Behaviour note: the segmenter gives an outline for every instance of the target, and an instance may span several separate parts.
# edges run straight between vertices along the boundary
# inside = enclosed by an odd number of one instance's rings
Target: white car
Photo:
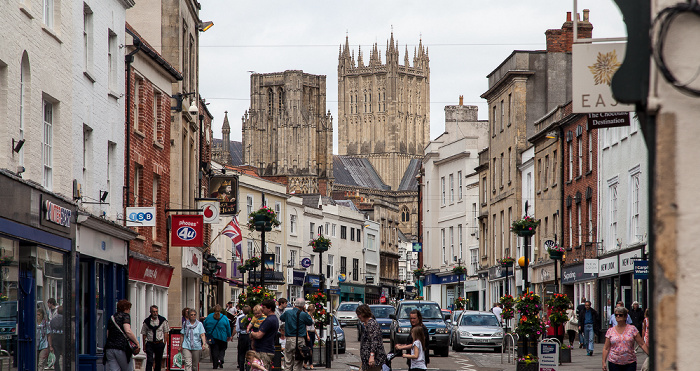
[[[358,306],[362,304],[361,302],[341,302],[335,312],[335,315],[339,322],[341,326],[349,325],[356,325],[358,322],[358,318],[356,314],[356,310]]]
[[[501,351],[504,334],[504,332],[496,316],[492,312],[469,311],[463,311],[452,328],[452,342],[453,350],[458,352],[463,350],[466,347],[491,348],[497,352]]]

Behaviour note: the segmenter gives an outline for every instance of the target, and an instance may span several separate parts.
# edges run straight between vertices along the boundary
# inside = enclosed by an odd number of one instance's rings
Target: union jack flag
[[[232,239],[235,246],[235,254],[236,258],[240,260],[241,263],[243,263],[242,250],[242,236],[240,226],[235,215],[232,220],[226,226],[221,233]]]

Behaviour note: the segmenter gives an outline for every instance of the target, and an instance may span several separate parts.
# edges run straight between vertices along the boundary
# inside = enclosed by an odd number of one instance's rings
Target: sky
[[[314,0],[272,1],[201,0],[200,18],[204,21],[214,21],[214,26],[200,35],[200,92],[214,118],[213,125],[214,137],[220,138],[224,112],[228,111],[232,140],[241,141],[241,117],[250,105],[250,72],[267,73],[295,70],[326,76],[327,109],[333,117],[334,131],[334,153],[337,153],[337,73],[339,46],[345,43],[346,34],[357,59],[359,45],[366,64],[371,46],[377,42],[384,64],[386,60],[386,45],[392,31],[400,49],[399,64],[403,63],[406,45],[412,62],[414,49],[420,40],[428,48],[430,60],[430,138],[434,139],[444,131],[444,106],[458,104],[459,95],[464,96],[464,105],[478,105],[480,119],[489,119],[485,101],[479,97],[488,89],[487,76],[515,50],[545,50],[545,30],[560,28],[566,19],[566,13],[573,10],[573,0],[496,0],[488,1],[462,0],[444,1],[392,0],[354,1]],[[622,17],[613,0],[578,0],[578,12],[589,8],[594,38],[627,36]]]

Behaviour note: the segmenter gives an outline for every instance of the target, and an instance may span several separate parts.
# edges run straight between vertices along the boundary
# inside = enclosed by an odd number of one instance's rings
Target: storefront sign
[[[95,257],[121,265],[127,265],[128,255],[127,241],[119,239],[93,229],[83,226],[78,231],[79,238],[78,239],[79,243],[76,247],[81,254]]]
[[[164,266],[133,258],[129,258],[129,279],[131,280],[143,282],[163,287],[169,287],[173,271],[173,267]]]
[[[554,342],[539,342],[538,345],[539,371],[557,371],[559,364],[559,347],[558,343]]]
[[[462,274],[461,275],[457,275],[453,274],[454,275],[442,276],[438,276],[438,284],[442,284],[453,283],[461,281],[466,281],[466,275]]]
[[[46,220],[64,227],[70,228],[71,217],[72,213],[69,209],[65,208],[53,203],[48,200],[44,201],[45,216]]]
[[[646,260],[638,260],[634,261],[634,279],[648,279],[649,272],[649,268],[648,261]]]
[[[618,260],[618,255],[617,255],[603,259],[599,259],[599,274],[598,272],[599,277],[603,277],[613,275],[619,273]]]
[[[478,280],[472,280],[470,281],[463,281],[464,288],[465,292],[469,292],[478,291]]]
[[[417,242],[413,242],[415,243],[412,243],[412,251],[415,252],[421,252],[422,250],[422,243]]]
[[[584,273],[587,274],[596,274],[598,273],[599,263],[598,259],[584,259]]]
[[[615,127],[630,126],[630,112],[604,112],[602,113],[589,113],[587,123],[588,123],[587,130],[591,130],[595,129]]]
[[[202,275],[202,253],[199,249],[192,247],[182,247],[182,267],[199,275]]]
[[[301,271],[294,271],[293,274],[293,280],[292,284],[298,286],[303,286],[305,276],[305,272]]]
[[[306,282],[311,283],[311,286],[316,288],[320,287],[320,277],[317,275],[307,275],[306,278]]]
[[[203,247],[203,215],[173,215],[172,217],[171,242],[171,246]]]
[[[217,199],[197,199],[197,208],[202,210],[202,214],[204,219],[204,224],[215,224],[219,222],[220,211],[219,209],[220,205]]]
[[[156,226],[156,207],[126,207],[126,217],[127,215],[126,226],[129,227],[152,227]]]
[[[642,250],[640,249],[635,251],[624,253],[619,255],[619,273],[633,271],[634,269],[634,260],[641,259],[642,255]]]
[[[572,95],[573,113],[592,113],[634,111],[634,105],[618,103],[613,97],[610,84],[614,74],[620,66],[625,55],[626,43],[590,43],[588,44],[573,44],[572,49]]]
[[[183,335],[179,333],[180,327],[171,327],[170,337],[170,341],[168,342],[169,350],[168,354],[170,358],[169,370],[173,371],[184,370],[185,368],[185,360],[183,355],[179,350],[183,340]]]
[[[554,264],[548,264],[540,267],[533,268],[532,273],[533,271],[531,282],[534,283],[542,283],[554,280]]]
[[[572,284],[576,282],[590,280],[596,278],[596,274],[592,273],[585,273],[583,263],[578,265],[572,266],[564,268],[562,274],[562,284]],[[597,259],[596,261],[596,272],[597,270]]]
[[[219,204],[219,211],[221,215],[233,215],[237,214],[238,178],[229,176],[218,176],[210,178],[210,185],[209,189],[214,191],[210,195],[210,197],[218,200]]]
[[[506,269],[501,267],[502,266],[497,266],[489,268],[488,272],[488,276],[489,280],[495,280],[497,279],[504,278],[506,274]]]

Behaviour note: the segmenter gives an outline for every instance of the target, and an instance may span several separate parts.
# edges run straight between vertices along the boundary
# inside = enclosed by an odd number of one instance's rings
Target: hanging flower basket
[[[458,297],[454,302],[455,308],[457,310],[464,310],[466,305],[466,299],[462,297]]]
[[[521,339],[525,339],[527,341],[532,341],[536,342],[540,337],[546,333],[545,325],[539,316],[542,306],[541,297],[529,291],[519,296],[516,302],[515,306],[520,316],[519,322],[516,331],[520,336]],[[536,350],[534,349],[528,349],[528,353]]]
[[[565,248],[557,246],[554,246],[550,248],[547,248],[547,251],[550,257],[550,259],[555,260],[562,260],[565,252]]]
[[[0,265],[9,265],[14,261],[13,256],[4,256],[0,257]]]
[[[3,302],[9,300],[8,296],[5,294],[4,293],[0,293],[0,302]]]
[[[540,220],[537,220],[532,217],[525,215],[523,219],[517,220],[513,222],[511,228],[511,232],[523,237],[528,237],[534,235],[539,224],[540,224]]]
[[[248,286],[246,294],[246,304],[253,308],[256,304],[261,304],[263,300],[270,299],[275,299],[274,293],[269,290],[265,287],[259,286]]]
[[[261,261],[259,257],[251,257],[245,261],[244,266],[247,266],[247,270],[252,270],[260,266]]]
[[[501,259],[499,259],[497,260],[498,264],[503,267],[512,267],[515,261],[515,259],[511,257],[505,257]]]
[[[456,266],[458,267],[453,267],[452,272],[453,274],[458,275],[466,274],[467,272],[467,268],[462,266]]]
[[[413,270],[413,273],[416,277],[425,276],[425,269],[421,268],[420,268]]]
[[[278,220],[277,215],[274,210],[267,206],[263,206],[263,207],[255,211],[250,213],[248,217],[248,221],[247,225],[249,229],[253,229],[257,231],[271,231],[271,227],[276,227],[280,225],[280,221]]]
[[[514,314],[515,312],[513,308],[515,301],[512,295],[504,295],[504,296],[500,298],[500,304],[504,306],[503,307],[501,315],[503,320],[508,320],[514,318]]]
[[[318,238],[314,239],[313,239],[309,242],[309,246],[312,246],[313,250],[313,252],[317,253],[321,253],[327,251],[331,245],[331,240],[319,234]]]

